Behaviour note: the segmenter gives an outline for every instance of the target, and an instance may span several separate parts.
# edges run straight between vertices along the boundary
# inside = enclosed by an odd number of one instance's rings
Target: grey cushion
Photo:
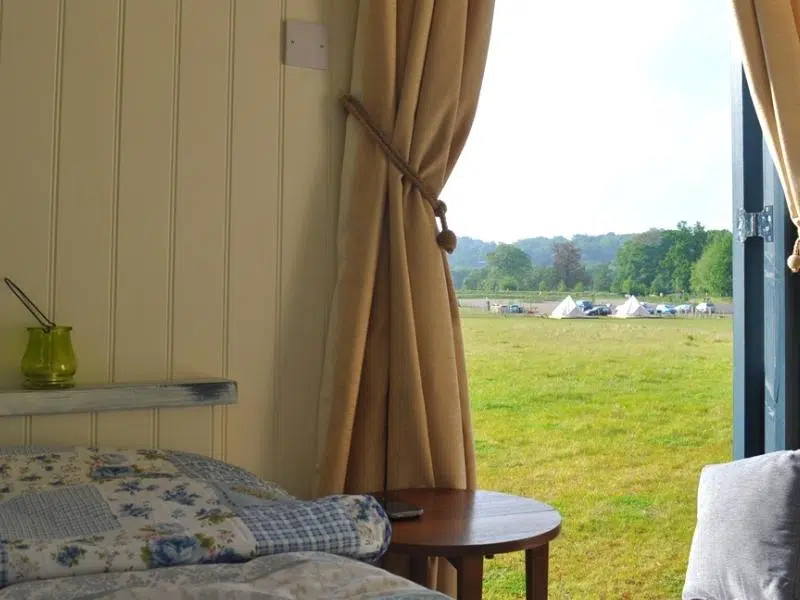
[[[798,579],[798,561],[800,557],[800,451],[780,451],[733,462],[706,466],[701,473],[698,493],[697,522],[692,542],[683,594],[683,600],[792,600],[800,598]]]

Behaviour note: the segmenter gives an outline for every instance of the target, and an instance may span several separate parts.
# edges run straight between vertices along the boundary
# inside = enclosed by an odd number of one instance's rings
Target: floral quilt
[[[390,523],[378,502],[371,496],[332,496],[313,501],[298,501],[279,488],[231,465],[190,453],[158,450],[110,450],[87,448],[0,447],[0,587],[28,580],[102,573],[141,571],[176,565],[243,562],[259,556],[301,551],[320,551],[374,562],[387,550],[391,535]]]

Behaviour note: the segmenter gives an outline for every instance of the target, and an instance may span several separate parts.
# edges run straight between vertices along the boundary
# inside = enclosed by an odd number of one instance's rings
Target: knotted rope
[[[348,113],[358,121],[376,144],[380,147],[388,159],[418,191],[431,207],[435,216],[441,222],[441,229],[436,236],[437,244],[448,253],[453,253],[457,244],[457,237],[448,227],[446,217],[447,206],[420,178],[392,145],[387,135],[377,127],[362,104],[350,94],[344,94],[340,99]]]

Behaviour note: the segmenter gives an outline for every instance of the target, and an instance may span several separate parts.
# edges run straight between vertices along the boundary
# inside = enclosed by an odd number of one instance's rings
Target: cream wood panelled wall
[[[189,376],[227,376],[240,382],[238,406],[0,419],[0,443],[65,443],[178,448],[223,458],[280,482],[299,495],[310,494],[319,424],[316,418],[324,338],[334,275],[338,177],[345,119],[335,100],[348,83],[356,0],[0,0],[0,275],[12,277],[61,324],[73,325],[81,382],[153,380]],[[320,72],[281,65],[281,23],[288,18],[327,23],[330,37],[330,70]],[[0,290],[0,384],[16,385],[29,317],[7,289]]]

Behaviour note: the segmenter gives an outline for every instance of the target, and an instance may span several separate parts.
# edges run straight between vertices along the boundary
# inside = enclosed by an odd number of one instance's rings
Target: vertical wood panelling
[[[217,0],[193,0],[182,3],[178,89],[177,160],[175,166],[174,263],[172,277],[172,363],[174,376],[220,375],[223,367],[223,314],[226,292],[225,268],[226,238],[227,124],[230,2]],[[159,445],[209,454],[213,451],[213,418],[211,408],[161,410],[159,418]]]
[[[274,458],[271,448],[275,398],[273,394],[274,342],[276,327],[277,276],[276,267],[279,234],[277,214],[279,196],[280,160],[279,132],[281,120],[280,85],[280,3],[257,0],[238,0],[235,21],[233,91],[234,114],[232,155],[229,305],[229,377],[239,381],[239,403],[229,408],[227,424],[227,459],[266,477],[275,477]]]
[[[230,286],[231,256],[232,177],[233,143],[233,119],[234,115],[233,92],[234,64],[235,56],[236,14],[237,0],[229,0],[228,31],[226,55],[227,59],[226,109],[225,168],[225,184],[224,207],[225,215],[223,270],[223,279],[225,283],[223,291],[222,320],[222,375],[227,378],[229,372],[230,346],[231,291]],[[227,455],[227,425],[229,413],[228,406],[212,407],[212,454],[215,458],[225,460]]]
[[[315,465],[316,423],[325,334],[332,288],[335,253],[334,239],[336,218],[328,201],[330,144],[328,71],[285,67],[284,180],[282,205],[281,300],[281,352],[278,365],[280,398],[292,399],[278,404],[277,411],[281,471],[281,480],[293,492],[302,496],[310,495]],[[289,4],[286,18],[322,22],[324,18],[323,3],[316,0],[297,1]]]
[[[124,143],[120,150],[119,173],[114,354],[114,379],[118,381],[158,380],[167,378],[167,352],[169,268],[171,141],[175,63],[167,58],[175,56],[176,22],[176,0],[136,0],[127,2],[124,26],[121,139]],[[154,411],[132,411],[124,413],[98,413],[98,445],[147,446],[154,445]]]
[[[317,423],[319,387],[335,260],[336,206],[344,117],[334,97],[347,86],[356,0],[329,3],[324,0],[4,0],[0,46],[0,202],[5,210],[0,221],[0,275],[12,276],[63,323],[74,325],[81,381],[129,381],[177,377],[228,375],[239,382],[239,404],[225,409],[203,408],[0,420],[0,444],[30,441],[173,447],[218,456],[276,480],[302,496],[311,493],[316,445],[322,437]],[[330,72],[281,66],[281,23],[286,18],[328,22],[331,42]],[[28,318],[11,294],[0,289],[0,385],[17,383]]]
[[[0,130],[2,137],[0,157],[0,275],[14,278],[43,309],[47,309],[50,277],[50,219],[52,192],[53,143],[56,131],[56,112],[54,108],[59,78],[60,5],[56,2],[30,2],[26,0],[5,0],[3,12],[3,33],[0,66]],[[21,378],[19,366],[26,340],[24,326],[36,324],[2,284],[0,297],[0,383],[7,385],[19,384]],[[26,442],[26,418],[5,418],[0,420],[0,444],[13,444]]]
[[[74,326],[73,337],[79,363],[78,378],[87,382],[107,381],[109,374],[109,321],[112,256],[114,237],[114,200],[117,121],[117,87],[120,2],[104,0],[70,0],[65,5],[60,144],[58,148],[57,189],[55,238],[56,242],[54,287],[52,297],[56,323]],[[37,443],[91,443],[91,415],[71,415],[62,417],[36,416],[32,421],[32,442]]]

